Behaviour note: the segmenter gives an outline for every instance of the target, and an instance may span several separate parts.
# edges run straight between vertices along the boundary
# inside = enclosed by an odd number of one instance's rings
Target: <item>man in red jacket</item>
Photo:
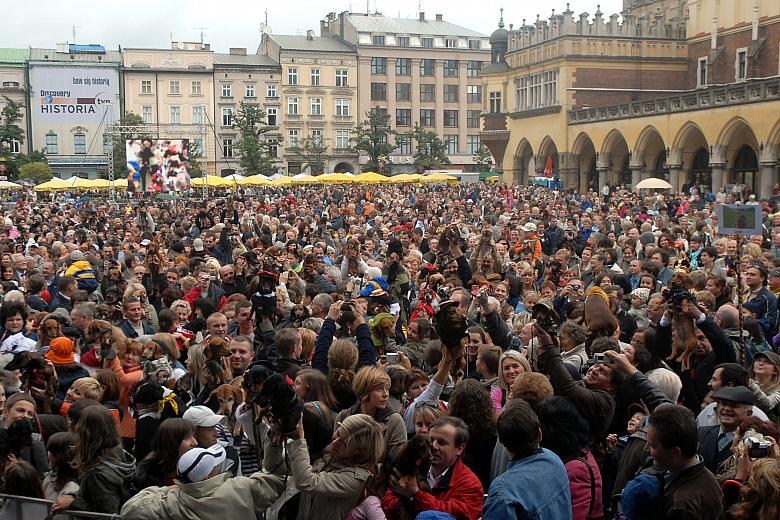
[[[382,501],[382,508],[390,518],[396,518],[401,508],[408,508],[414,512],[414,516],[423,511],[431,510],[449,513],[459,520],[475,520],[480,517],[483,505],[483,489],[477,476],[461,461],[460,457],[468,441],[468,430],[466,425],[460,418],[446,416],[438,419],[429,427],[429,435],[432,441],[432,465],[427,478],[431,492],[420,490],[415,481],[402,486],[397,478],[391,477],[390,487]]]

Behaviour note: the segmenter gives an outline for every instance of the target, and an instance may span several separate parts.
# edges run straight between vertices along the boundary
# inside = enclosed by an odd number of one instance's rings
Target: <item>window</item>
[[[312,144],[315,146],[321,147],[323,145],[323,141],[322,130],[320,129],[313,129],[311,132],[311,136]]]
[[[411,75],[411,58],[398,58],[396,61],[396,75],[401,75],[406,76]]]
[[[170,124],[181,124],[181,106],[170,106]]]
[[[335,134],[336,138],[336,149],[345,149],[349,148],[350,136],[350,130],[336,130]]]
[[[479,40],[469,40],[468,43],[468,48],[471,49],[481,49],[481,41]]]
[[[226,98],[232,97],[232,85],[229,83],[222,83],[221,86],[221,97],[228,97]]]
[[[292,96],[287,98],[287,115],[295,115],[299,114],[299,98]]]
[[[336,69],[336,87],[348,87],[348,70],[344,69]]]
[[[707,85],[707,73],[708,57],[702,57],[698,59],[697,76],[697,86],[703,86]]]
[[[4,88],[18,88],[20,87],[20,83],[16,81],[3,81],[2,86]]]
[[[459,154],[459,144],[458,135],[445,135],[443,140],[446,147],[446,155],[455,155]]]
[[[400,155],[411,155],[411,138],[408,136],[396,136],[396,149]]]
[[[445,47],[448,48],[456,48],[457,46],[457,39],[451,38],[445,38],[444,43],[445,41]]]
[[[297,147],[299,144],[299,130],[297,129],[290,129],[288,132],[288,141],[289,147]]]
[[[269,107],[267,110],[266,114],[267,118],[267,124],[270,126],[277,126],[277,121],[278,109],[275,107]]]
[[[291,85],[297,85],[298,83],[298,71],[297,67],[289,67],[288,70],[288,84]]]
[[[467,77],[477,77],[481,70],[482,62],[472,60],[467,62]]]
[[[420,125],[424,127],[435,127],[435,110],[431,109],[420,109]]]
[[[466,155],[472,155],[476,154],[480,147],[480,140],[479,135],[467,135],[467,144]]]
[[[274,144],[269,144],[268,149],[268,150],[270,157],[277,158],[278,156],[278,143],[277,145],[275,141]]]
[[[21,145],[20,141],[16,139],[12,139],[10,143],[10,152],[13,154],[19,154],[21,151]]]
[[[191,84],[191,95],[193,95],[197,96],[202,95],[202,85],[201,81],[197,80],[199,81],[192,81]]]
[[[430,37],[422,37],[421,40],[421,47],[426,48],[433,48],[434,46],[434,38]]]
[[[233,138],[224,138],[222,142],[222,146],[223,156],[227,158],[233,157]]]
[[[267,86],[267,90],[266,97],[272,98],[276,98],[277,96],[277,85],[275,84],[270,84],[268,85]]]
[[[141,94],[152,94],[152,81],[150,80],[142,80],[141,83]]]
[[[256,89],[254,84],[246,84],[245,87],[245,97],[248,98],[255,98],[256,96]]]
[[[459,85],[455,84],[444,84],[444,102],[458,102],[459,98]]]
[[[747,48],[741,48],[736,51],[735,68],[735,80],[741,80],[746,79],[747,75]]]
[[[420,84],[420,102],[430,102],[435,101],[435,84]]]
[[[480,118],[481,110],[467,110],[467,128],[480,128]]]
[[[153,123],[154,119],[153,118],[153,106],[141,106],[141,116],[145,124]]]
[[[411,126],[412,122],[411,109],[396,109],[396,126]]]
[[[397,46],[400,47],[409,47],[410,45],[410,40],[408,36],[400,36],[396,38]]]
[[[420,59],[420,74],[423,76],[433,76],[435,73],[435,60],[431,59]]]
[[[515,79],[516,97],[516,110],[521,111],[557,105],[558,104],[557,93],[558,70],[554,70],[535,74]],[[492,106],[492,93],[491,95],[491,108]]]
[[[375,107],[374,106],[371,110],[372,115],[373,114],[377,114],[383,116],[384,116],[388,115],[388,111],[387,108]]]
[[[86,154],[86,138],[85,134],[81,133],[75,133],[74,136],[74,154]]]
[[[498,113],[502,111],[501,102],[501,92],[490,92],[490,113]]]
[[[380,82],[371,82],[371,101],[387,101],[387,84]]]
[[[336,116],[350,116],[350,99],[340,99],[336,98],[335,101],[335,106]]]
[[[192,124],[204,124],[204,119],[205,107],[203,106],[192,106]]]
[[[310,115],[322,115],[322,98],[316,97],[310,98]]]
[[[311,86],[319,86],[320,84],[320,69],[318,68],[313,68],[312,70],[311,68],[310,76]]]
[[[444,60],[443,67],[444,77],[458,77],[458,70],[459,64],[458,60]]]
[[[444,110],[444,127],[458,127],[458,110]]]
[[[371,74],[386,74],[387,70],[387,59],[383,57],[372,57],[371,60]]]
[[[396,101],[411,101],[411,83],[396,83]]]
[[[46,154],[58,154],[58,135],[52,132],[46,133],[45,142],[45,146]]]
[[[222,121],[221,119],[222,126],[232,126],[233,122],[233,107],[223,107],[221,111],[222,115]]]
[[[381,35],[383,36],[372,36],[372,45],[379,46],[384,46],[385,44],[385,36]]]
[[[169,94],[172,95],[180,95],[180,81],[178,80],[170,80],[169,83]]]
[[[467,103],[476,103],[482,101],[481,94],[481,86],[477,85],[467,85]]]

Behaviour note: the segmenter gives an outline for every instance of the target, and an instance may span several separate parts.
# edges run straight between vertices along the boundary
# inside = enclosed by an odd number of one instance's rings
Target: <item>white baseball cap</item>
[[[180,457],[177,466],[178,473],[184,482],[200,482],[206,479],[216,467],[222,467],[226,459],[226,453],[224,447],[217,443],[208,448],[194,448],[188,451]]]
[[[536,232],[537,228],[536,224],[530,222],[522,226],[522,230],[528,232]]]
[[[190,407],[184,414],[182,418],[195,424],[195,426],[202,427],[206,427],[206,428],[215,426],[224,420],[226,416],[215,414],[208,406],[198,405]]]

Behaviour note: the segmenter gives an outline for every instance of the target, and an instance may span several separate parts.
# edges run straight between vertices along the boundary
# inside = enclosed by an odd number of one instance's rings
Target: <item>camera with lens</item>
[[[262,415],[268,417],[271,423],[276,424],[281,434],[289,434],[295,431],[299,420],[304,409],[303,401],[297,396],[294,389],[281,374],[275,373],[265,380],[262,388],[252,401],[262,409]]]
[[[354,310],[354,302],[346,300],[342,305],[340,314],[337,322],[342,328],[346,328],[353,323],[356,317]]]
[[[771,447],[771,442],[764,440],[750,437],[746,439],[747,443],[748,451],[748,456],[753,459],[766,457],[769,455],[769,451]]]
[[[447,300],[451,297],[452,289],[448,286],[442,285],[437,288],[437,294],[440,300]]]
[[[559,332],[559,328],[558,324],[559,318],[557,312],[552,307],[552,305],[545,301],[540,301],[531,308],[532,318],[551,338],[555,338]]]
[[[680,308],[685,300],[691,301],[691,293],[687,288],[673,281],[669,281],[668,288],[663,291],[664,302],[670,303],[672,308]]]

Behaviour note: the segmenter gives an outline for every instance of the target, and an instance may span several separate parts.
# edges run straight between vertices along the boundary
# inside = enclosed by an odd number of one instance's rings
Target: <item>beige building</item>
[[[342,12],[338,16],[331,12],[321,23],[322,36],[337,36],[356,48],[358,60],[358,119],[364,119],[367,112],[376,109],[384,111],[390,115],[392,125],[399,132],[410,131],[416,123],[426,130],[435,132],[447,145],[451,168],[469,170],[473,165],[472,156],[479,146],[480,113],[482,108],[482,82],[478,77],[480,70],[490,59],[488,38],[481,34],[445,21],[440,13],[428,20],[422,12],[417,19],[391,18],[376,14]],[[391,157],[393,172],[412,172],[414,143],[401,139]]]
[[[245,175],[252,173],[242,171],[233,146],[239,137],[238,130],[232,127],[233,117],[239,109],[241,102],[261,105],[266,112],[268,125],[275,128],[264,135],[269,139],[279,139],[281,74],[281,66],[267,56],[258,54],[247,55],[247,48],[231,48],[229,54],[213,53],[214,71],[215,127],[219,145],[216,151],[216,171],[221,177],[237,173]],[[281,158],[277,146],[278,168],[282,166]]]
[[[757,0],[624,0],[624,12],[604,18],[604,13],[574,15],[571,10],[506,31],[502,22],[490,38],[492,51],[491,65],[483,70],[482,79],[486,94],[481,137],[491,150],[506,181],[523,183],[542,172],[549,158],[564,187],[586,191],[606,184],[631,186],[648,177],[666,178],[677,191],[695,186],[701,191],[740,188],[766,197],[780,180],[778,161],[780,149],[780,5],[777,1]]]
[[[217,173],[217,160],[222,152],[215,145],[215,134],[213,129],[220,121],[215,120],[214,67],[214,55],[208,44],[187,42],[173,42],[170,49],[153,49],[131,48],[123,49],[124,108],[126,112],[132,112],[142,117],[145,123],[160,126],[160,138],[193,140],[193,146],[201,150],[203,166],[211,176]]]
[[[357,155],[350,151],[351,132],[359,120],[357,86],[357,55],[352,47],[336,37],[317,37],[312,30],[304,36],[276,35],[264,33],[258,52],[281,65],[281,81],[277,94],[280,98],[282,172],[292,175],[306,171],[313,173],[348,172],[358,172]],[[322,163],[322,172],[313,171],[306,158],[292,150],[297,146],[303,146],[307,140],[324,148],[317,161]]]
[[[14,123],[24,131],[24,139],[10,143],[8,148],[0,148],[0,156],[9,153],[13,154],[29,152],[27,145],[28,125],[28,115],[26,94],[27,90],[26,71],[26,64],[30,49],[0,48],[0,110],[4,109],[6,97],[19,105],[23,117]],[[6,175],[4,171],[0,171],[0,176]],[[0,161],[0,170],[4,169]]]

